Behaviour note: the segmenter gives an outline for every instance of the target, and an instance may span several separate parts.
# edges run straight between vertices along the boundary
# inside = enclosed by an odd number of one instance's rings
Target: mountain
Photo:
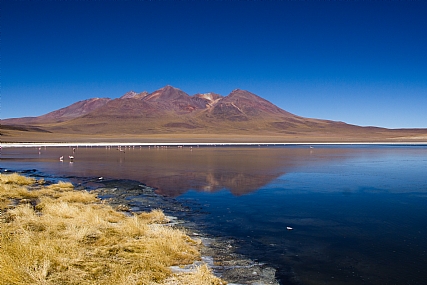
[[[270,102],[248,91],[236,89],[226,96],[213,93],[199,93],[191,96],[179,89],[168,85],[151,93],[145,91],[140,93],[130,91],[117,99],[101,98],[94,98],[78,102],[66,107],[38,117],[30,117],[1,120],[1,131],[4,137],[13,136],[12,131],[20,132],[21,137],[24,132],[37,134],[38,140],[43,136],[50,140],[46,133],[54,134],[58,137],[83,136],[89,136],[94,138],[108,137],[121,139],[135,137],[154,135],[177,135],[184,138],[196,135],[203,137],[216,136],[244,136],[248,139],[254,140],[261,136],[278,138],[276,139],[307,140],[359,141],[388,139],[397,140],[409,138],[427,139],[426,129],[418,129],[390,130],[382,128],[355,126],[340,122],[300,117],[281,109]]]
[[[191,96],[179,89],[170,86],[166,86],[149,94],[140,95],[132,91],[127,93],[121,97],[110,101],[96,109],[82,116],[77,117],[52,127],[52,129],[69,129],[75,132],[108,133],[160,133],[195,132],[224,133],[248,130],[265,130],[282,128],[275,124],[289,120],[300,121],[302,118],[285,111],[264,99],[247,91],[236,89],[225,97],[214,93],[196,94]]]

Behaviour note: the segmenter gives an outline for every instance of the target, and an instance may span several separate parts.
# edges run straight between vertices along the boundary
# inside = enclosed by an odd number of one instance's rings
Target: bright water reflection
[[[283,284],[424,284],[427,275],[424,271],[427,259],[427,147],[360,147],[335,147],[235,148],[139,148],[122,150],[98,148],[80,148],[75,151],[75,160],[71,164],[67,158],[72,152],[71,148],[30,149],[3,149],[0,167],[15,169],[36,169],[49,174],[60,176],[83,176],[134,179],[158,188],[158,194],[172,196],[210,214],[196,217],[207,232],[229,236],[241,240],[239,250],[252,257],[275,266]],[[64,163],[58,160],[61,155],[65,156]],[[287,226],[294,227],[292,231],[285,230]]]

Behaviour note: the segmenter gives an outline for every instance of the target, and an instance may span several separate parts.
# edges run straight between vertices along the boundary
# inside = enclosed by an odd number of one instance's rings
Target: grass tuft
[[[14,173],[10,174],[6,174],[8,175],[0,174],[0,183],[2,184],[6,184],[25,185],[31,185],[35,183],[37,181],[33,178],[31,178],[19,175],[18,173]]]

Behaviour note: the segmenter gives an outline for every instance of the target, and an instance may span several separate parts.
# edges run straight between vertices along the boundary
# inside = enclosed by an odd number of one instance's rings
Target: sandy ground
[[[147,144],[189,144],[221,144],[242,143],[246,144],[301,143],[400,143],[427,143],[427,129],[413,130],[406,130],[389,130],[370,134],[364,133],[346,133],[342,134],[320,133],[315,132],[311,133],[295,134],[260,133],[248,134],[146,134],[100,135],[74,134],[54,133],[34,132],[28,131],[2,130],[1,141],[3,145],[10,143],[71,143],[96,144],[103,143],[113,145],[120,143],[126,143],[138,145]]]

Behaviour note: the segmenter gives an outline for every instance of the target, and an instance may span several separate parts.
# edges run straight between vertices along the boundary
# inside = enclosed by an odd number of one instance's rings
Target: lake
[[[236,251],[260,262],[266,263],[277,269],[276,276],[282,284],[425,284],[427,260],[427,146],[348,145],[334,146],[323,145],[305,146],[248,147],[131,147],[118,149],[114,147],[80,147],[14,148],[1,149],[1,169],[22,170],[36,169],[40,173],[56,178],[85,177],[135,180],[155,188],[158,194],[174,198],[194,210],[206,214],[189,217],[210,235],[228,237],[237,241]],[[70,162],[69,155],[74,155],[74,160]],[[65,156],[61,162],[59,156]]]

